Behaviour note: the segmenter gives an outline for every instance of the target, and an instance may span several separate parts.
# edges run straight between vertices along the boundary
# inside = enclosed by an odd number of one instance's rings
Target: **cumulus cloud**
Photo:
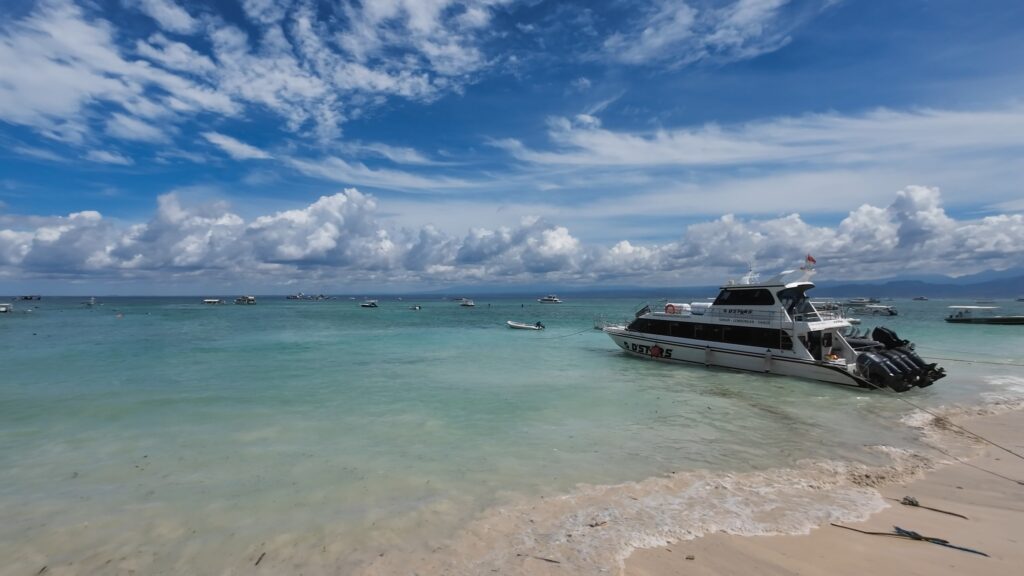
[[[429,226],[395,229],[380,222],[376,199],[352,189],[321,198],[307,206],[245,220],[223,203],[186,205],[174,193],[160,197],[155,215],[146,222],[126,225],[89,210],[62,217],[3,217],[0,221],[0,276],[38,278],[142,278],[157,281],[171,278],[254,279],[270,284],[311,277],[342,279],[346,282],[509,282],[550,281],[588,283],[608,281],[655,285],[715,283],[752,263],[763,271],[791,267],[809,252],[817,256],[820,271],[834,278],[871,278],[907,272],[971,272],[1024,266],[1024,216],[1003,214],[962,222],[945,213],[938,188],[907,186],[886,206],[862,205],[833,226],[809,224],[798,214],[762,219],[743,219],[729,214],[683,228],[675,241],[645,246],[625,239],[608,246],[585,245],[566,227],[537,218],[525,218],[513,226],[469,229],[464,235],[453,235]]]

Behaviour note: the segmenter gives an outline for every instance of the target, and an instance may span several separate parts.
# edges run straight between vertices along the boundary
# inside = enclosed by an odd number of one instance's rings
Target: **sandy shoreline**
[[[781,536],[740,536],[718,533],[653,549],[637,550],[627,559],[623,573],[627,576],[663,576],[681,574],[766,574],[853,574],[970,574],[974,576],[1018,573],[1024,562],[1024,487],[959,462],[929,472],[922,478],[903,484],[881,486],[879,490],[891,506],[862,522],[848,522],[843,524],[866,531],[889,532],[896,526],[990,554],[988,558],[934,544],[891,537],[866,535],[826,525],[813,530],[809,535]],[[1019,453],[1024,452],[1024,411],[1015,411],[998,415],[977,417],[959,421],[969,428]],[[1024,461],[988,445],[969,463],[1015,479],[1024,479]],[[919,508],[905,506],[891,500],[913,495],[920,504],[965,515],[967,520]]]

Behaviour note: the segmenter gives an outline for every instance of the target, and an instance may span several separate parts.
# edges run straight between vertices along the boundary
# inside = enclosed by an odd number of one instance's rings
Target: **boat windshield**
[[[778,297],[788,314],[795,319],[798,316],[802,316],[815,314],[816,312],[808,297],[805,295],[806,287],[802,287],[787,288],[778,292]]]

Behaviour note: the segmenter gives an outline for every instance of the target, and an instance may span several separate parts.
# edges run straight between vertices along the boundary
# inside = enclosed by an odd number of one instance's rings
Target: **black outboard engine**
[[[857,358],[857,365],[864,377],[877,386],[886,386],[898,392],[904,391],[914,386],[923,388],[946,376],[945,371],[934,363],[926,363],[914,352],[912,343],[899,337],[894,331],[884,327],[877,327],[872,331],[871,336],[881,350],[858,346],[860,353]]]
[[[902,370],[895,365],[887,358],[877,352],[861,352],[857,357],[857,365],[862,375],[873,384],[879,387],[888,387],[897,392],[904,392],[912,386],[904,378]]]
[[[881,326],[874,328],[871,334],[872,339],[884,345],[886,349],[891,349],[909,345],[910,341],[900,339],[895,332],[890,329]]]

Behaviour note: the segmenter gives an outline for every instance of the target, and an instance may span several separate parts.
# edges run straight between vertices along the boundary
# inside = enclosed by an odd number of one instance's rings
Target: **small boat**
[[[367,308],[378,308],[378,301],[374,299],[368,299],[363,301],[360,305],[360,307]]]
[[[861,306],[869,304],[877,304],[881,301],[875,297],[869,298],[858,297],[849,299],[846,303],[847,305],[856,306]]]
[[[539,321],[534,324],[529,324],[510,320],[506,322],[509,328],[513,329],[532,330],[542,330],[546,327]]]
[[[306,296],[301,292],[298,293],[293,295],[288,295],[287,294],[286,299],[291,300],[301,300],[306,299]]]
[[[208,299],[203,299],[202,303],[204,304],[211,305],[217,305],[224,304],[224,300],[220,299],[212,298],[206,298]]]
[[[422,307],[419,305],[414,305],[409,307],[409,310],[417,311],[421,310]]]
[[[37,301],[41,300],[41,295],[26,295],[18,297],[18,300],[25,301],[33,301],[33,300]]]
[[[928,298],[924,296],[918,296],[916,297],[915,297],[911,300],[918,301],[928,301]]]
[[[867,314],[879,316],[895,316],[899,314],[896,308],[892,306],[880,304],[865,304],[867,305],[855,306],[849,311],[860,314]]]
[[[0,303],[0,313],[12,313],[14,308],[12,303]]]
[[[256,296],[241,296],[235,299],[235,304],[242,305],[252,305],[256,304]]]
[[[536,300],[541,303],[563,303],[556,295],[548,295]]]
[[[1024,325],[1024,315],[1002,316],[1004,315],[990,315],[987,311],[998,309],[996,306],[950,306],[949,308],[955,311],[945,318],[946,322],[952,323],[975,324],[1010,325]]]
[[[82,304],[86,306],[91,307],[96,306],[98,302],[97,301],[95,297],[90,297],[87,301],[83,301]]]
[[[466,298],[462,298],[459,304],[459,305],[463,307],[475,307],[475,304],[473,300]]]

